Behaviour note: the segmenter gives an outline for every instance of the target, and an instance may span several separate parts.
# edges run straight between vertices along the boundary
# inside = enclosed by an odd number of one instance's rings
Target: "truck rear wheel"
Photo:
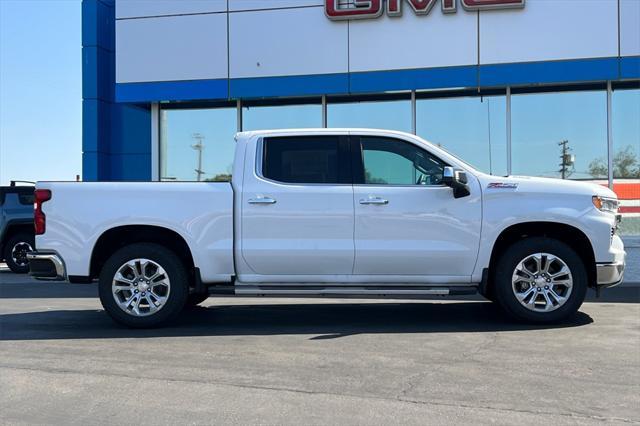
[[[20,232],[8,239],[8,240],[5,246],[3,256],[7,265],[12,272],[17,273],[25,273],[29,272],[29,267],[26,255],[28,252],[33,251],[34,243],[34,235],[24,232]]]
[[[162,246],[150,243],[138,243],[124,247],[113,254],[106,262],[100,273],[99,280],[99,296],[105,310],[117,323],[136,328],[145,328],[158,326],[173,320],[181,311],[185,305],[188,295],[188,280],[184,265],[176,254]]]
[[[552,323],[566,320],[575,314],[585,299],[588,278],[585,266],[579,255],[565,243],[551,238],[541,237],[532,237],[517,242],[508,248],[497,262],[494,283],[494,293],[496,301],[509,315],[519,320],[535,323]]]

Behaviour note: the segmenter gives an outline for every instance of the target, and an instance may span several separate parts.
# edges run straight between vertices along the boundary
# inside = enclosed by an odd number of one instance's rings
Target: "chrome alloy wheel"
[[[14,263],[18,266],[22,267],[27,265],[28,261],[27,257],[27,253],[33,251],[32,246],[26,242],[22,241],[17,243],[12,247],[11,254],[12,259]]]
[[[512,289],[519,302],[529,310],[537,312],[552,312],[565,304],[571,295],[573,284],[572,274],[566,263],[557,256],[547,253],[537,253],[528,256],[517,264],[512,276]]]
[[[112,283],[112,294],[118,306],[125,312],[133,316],[140,317],[155,314],[165,305],[170,293],[170,280],[164,269],[157,263],[149,259],[140,258],[131,260],[119,267],[114,276]]]

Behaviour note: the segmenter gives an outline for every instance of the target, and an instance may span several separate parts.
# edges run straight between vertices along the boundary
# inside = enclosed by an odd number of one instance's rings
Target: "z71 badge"
[[[518,183],[514,183],[496,182],[492,182],[494,183],[489,183],[487,187],[489,189],[515,189],[518,187]]]

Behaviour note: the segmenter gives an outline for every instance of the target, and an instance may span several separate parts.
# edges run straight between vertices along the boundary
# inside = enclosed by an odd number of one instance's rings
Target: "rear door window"
[[[297,137],[283,137],[265,138],[263,142],[262,174],[265,178],[280,182],[294,184],[335,184],[350,183],[350,167],[348,149],[348,143],[346,137],[334,136],[305,136]]]

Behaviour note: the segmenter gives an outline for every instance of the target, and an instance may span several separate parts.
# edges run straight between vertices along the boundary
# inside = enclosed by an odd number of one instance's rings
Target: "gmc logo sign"
[[[397,17],[402,15],[402,6],[406,1],[416,15],[427,15],[438,1],[440,1],[443,13],[455,13],[457,9],[457,0],[350,0],[325,0],[325,12],[327,17],[332,20],[363,19],[371,19],[380,17],[386,9],[386,15],[393,17]],[[469,11],[499,9],[518,8],[522,8],[525,4],[525,0],[460,0],[464,9]]]

